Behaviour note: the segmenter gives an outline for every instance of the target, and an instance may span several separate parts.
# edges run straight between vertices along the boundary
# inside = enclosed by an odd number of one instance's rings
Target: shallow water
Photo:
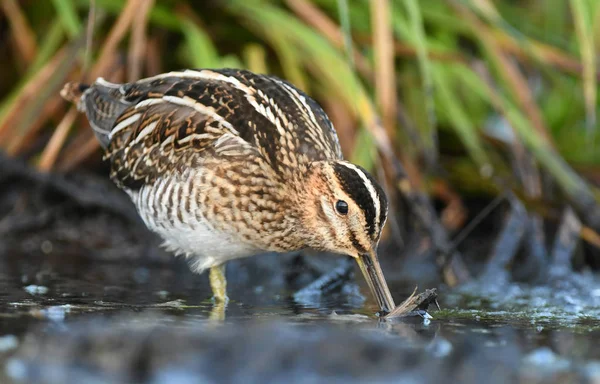
[[[377,308],[360,294],[367,291],[364,285],[349,282],[333,292],[299,301],[292,298],[293,291],[279,271],[257,267],[250,262],[233,265],[228,272],[230,298],[224,324],[210,319],[216,315],[205,276],[192,275],[183,262],[161,265],[34,259],[15,256],[0,261],[0,382],[36,382],[59,383],[94,382],[166,382],[199,383],[225,381],[261,382],[274,381],[301,382],[374,381],[432,382],[454,380],[465,382],[498,382],[518,380],[522,382],[600,382],[600,285],[594,275],[555,275],[547,286],[537,287],[508,283],[503,280],[475,282],[453,291],[440,287],[440,311],[431,309],[432,321],[417,317],[402,321],[381,322],[372,315]],[[392,292],[398,302],[413,289],[391,281]]]

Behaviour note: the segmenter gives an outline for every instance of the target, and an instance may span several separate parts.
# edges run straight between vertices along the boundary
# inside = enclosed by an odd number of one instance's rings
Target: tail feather
[[[96,136],[103,147],[107,147],[110,140],[110,133],[116,120],[130,104],[124,101],[119,91],[121,85],[110,83],[99,77],[94,84],[90,85],[74,82],[67,83],[63,88],[60,93],[63,98],[77,105],[77,109],[85,113]]]

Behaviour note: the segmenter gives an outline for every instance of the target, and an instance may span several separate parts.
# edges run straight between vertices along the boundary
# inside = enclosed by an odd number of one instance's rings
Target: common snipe
[[[199,273],[210,267],[210,282],[216,301],[227,302],[224,262],[266,251],[286,252],[308,248],[349,255],[356,259],[382,312],[390,312],[395,306],[379,264],[376,250],[387,213],[387,199],[381,187],[364,169],[344,160],[335,130],[325,113],[315,101],[292,85],[275,77],[240,70],[222,69],[218,70],[188,70],[167,73],[126,84],[112,84],[100,78],[91,86],[75,83],[66,84],[61,95],[76,104],[86,115],[111,164],[111,179],[129,194],[146,225],[163,238],[168,249],[189,259],[193,270]]]

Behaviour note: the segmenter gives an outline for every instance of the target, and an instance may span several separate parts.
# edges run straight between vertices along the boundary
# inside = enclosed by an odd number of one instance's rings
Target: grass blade
[[[530,89],[527,80],[517,67],[506,55],[499,47],[496,41],[487,26],[468,8],[453,0],[452,3],[458,12],[471,27],[473,35],[479,40],[482,48],[488,55],[491,61],[495,66],[505,85],[521,109],[526,112],[527,117],[531,120],[532,125],[537,134],[551,145],[553,145],[553,141],[550,135],[540,110]]]
[[[395,142],[396,134],[395,130],[397,98],[396,87],[396,79],[394,63],[393,31],[390,18],[390,5],[388,0],[374,0],[370,2],[371,8],[372,36],[374,45],[375,67],[375,88],[376,100],[381,113],[383,124],[387,132],[390,141]]]
[[[79,19],[73,2],[69,0],[52,0],[54,6],[58,15],[59,19],[68,35],[72,38],[76,38],[81,30],[81,23]]]
[[[426,119],[432,147],[432,156],[430,159],[434,161],[437,157],[438,147],[436,129],[436,120],[434,94],[434,83],[432,79],[432,74],[431,66],[428,55],[428,49],[419,2],[416,0],[405,0],[404,4],[407,11],[410,24],[410,29],[409,33],[413,36],[413,41],[416,47],[417,59],[422,80],[425,97],[424,101],[427,114]]]
[[[51,138],[42,153],[38,166],[39,169],[43,171],[49,171],[54,164],[72,126],[78,114],[77,108],[73,106],[69,110],[58,125],[53,133]]]
[[[147,40],[146,35],[146,28],[148,19],[148,15],[152,8],[155,0],[147,0],[142,3],[142,7],[137,14],[133,22],[131,38],[128,55],[128,73],[127,77],[128,81],[133,81],[138,80],[141,76],[143,65],[144,51],[145,53]]]
[[[593,21],[592,3],[584,0],[570,0],[570,3],[581,57],[583,65],[583,83],[586,112],[586,126],[589,134],[592,134],[596,128],[597,89],[596,68],[596,48],[594,43],[593,26]]]
[[[269,73],[267,62],[267,54],[265,49],[262,45],[256,44],[249,44],[244,48],[243,55],[244,53],[245,63],[246,67],[251,71],[258,73],[265,74]]]
[[[489,164],[489,160],[482,146],[475,126],[470,119],[468,114],[462,107],[459,100],[453,92],[448,77],[452,76],[451,72],[445,71],[445,67],[438,64],[432,72],[437,91],[436,97],[438,108],[446,114],[448,119],[459,136],[475,162],[479,165],[480,168]]]
[[[14,0],[3,0],[0,4],[1,9],[4,11],[7,20],[10,26],[11,32],[18,52],[22,59],[28,64],[36,57],[37,45],[35,35],[28,22],[19,4]]]
[[[219,67],[219,56],[216,49],[207,33],[203,30],[195,23],[189,19],[184,19],[183,21],[181,30],[185,38],[187,50],[189,55],[189,60],[192,66],[196,68],[215,68]]]
[[[354,58],[354,52],[352,39],[350,18],[349,13],[348,0],[338,0],[337,5],[339,14],[339,18],[341,26],[343,37],[345,51],[351,67],[353,68],[355,67]]]

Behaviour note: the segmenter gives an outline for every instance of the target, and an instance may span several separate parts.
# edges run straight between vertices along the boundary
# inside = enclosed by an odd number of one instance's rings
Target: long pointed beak
[[[380,266],[376,252],[374,250],[368,253],[360,255],[356,260],[369,286],[369,287],[377,302],[383,315],[391,312],[395,308],[395,304]]]

